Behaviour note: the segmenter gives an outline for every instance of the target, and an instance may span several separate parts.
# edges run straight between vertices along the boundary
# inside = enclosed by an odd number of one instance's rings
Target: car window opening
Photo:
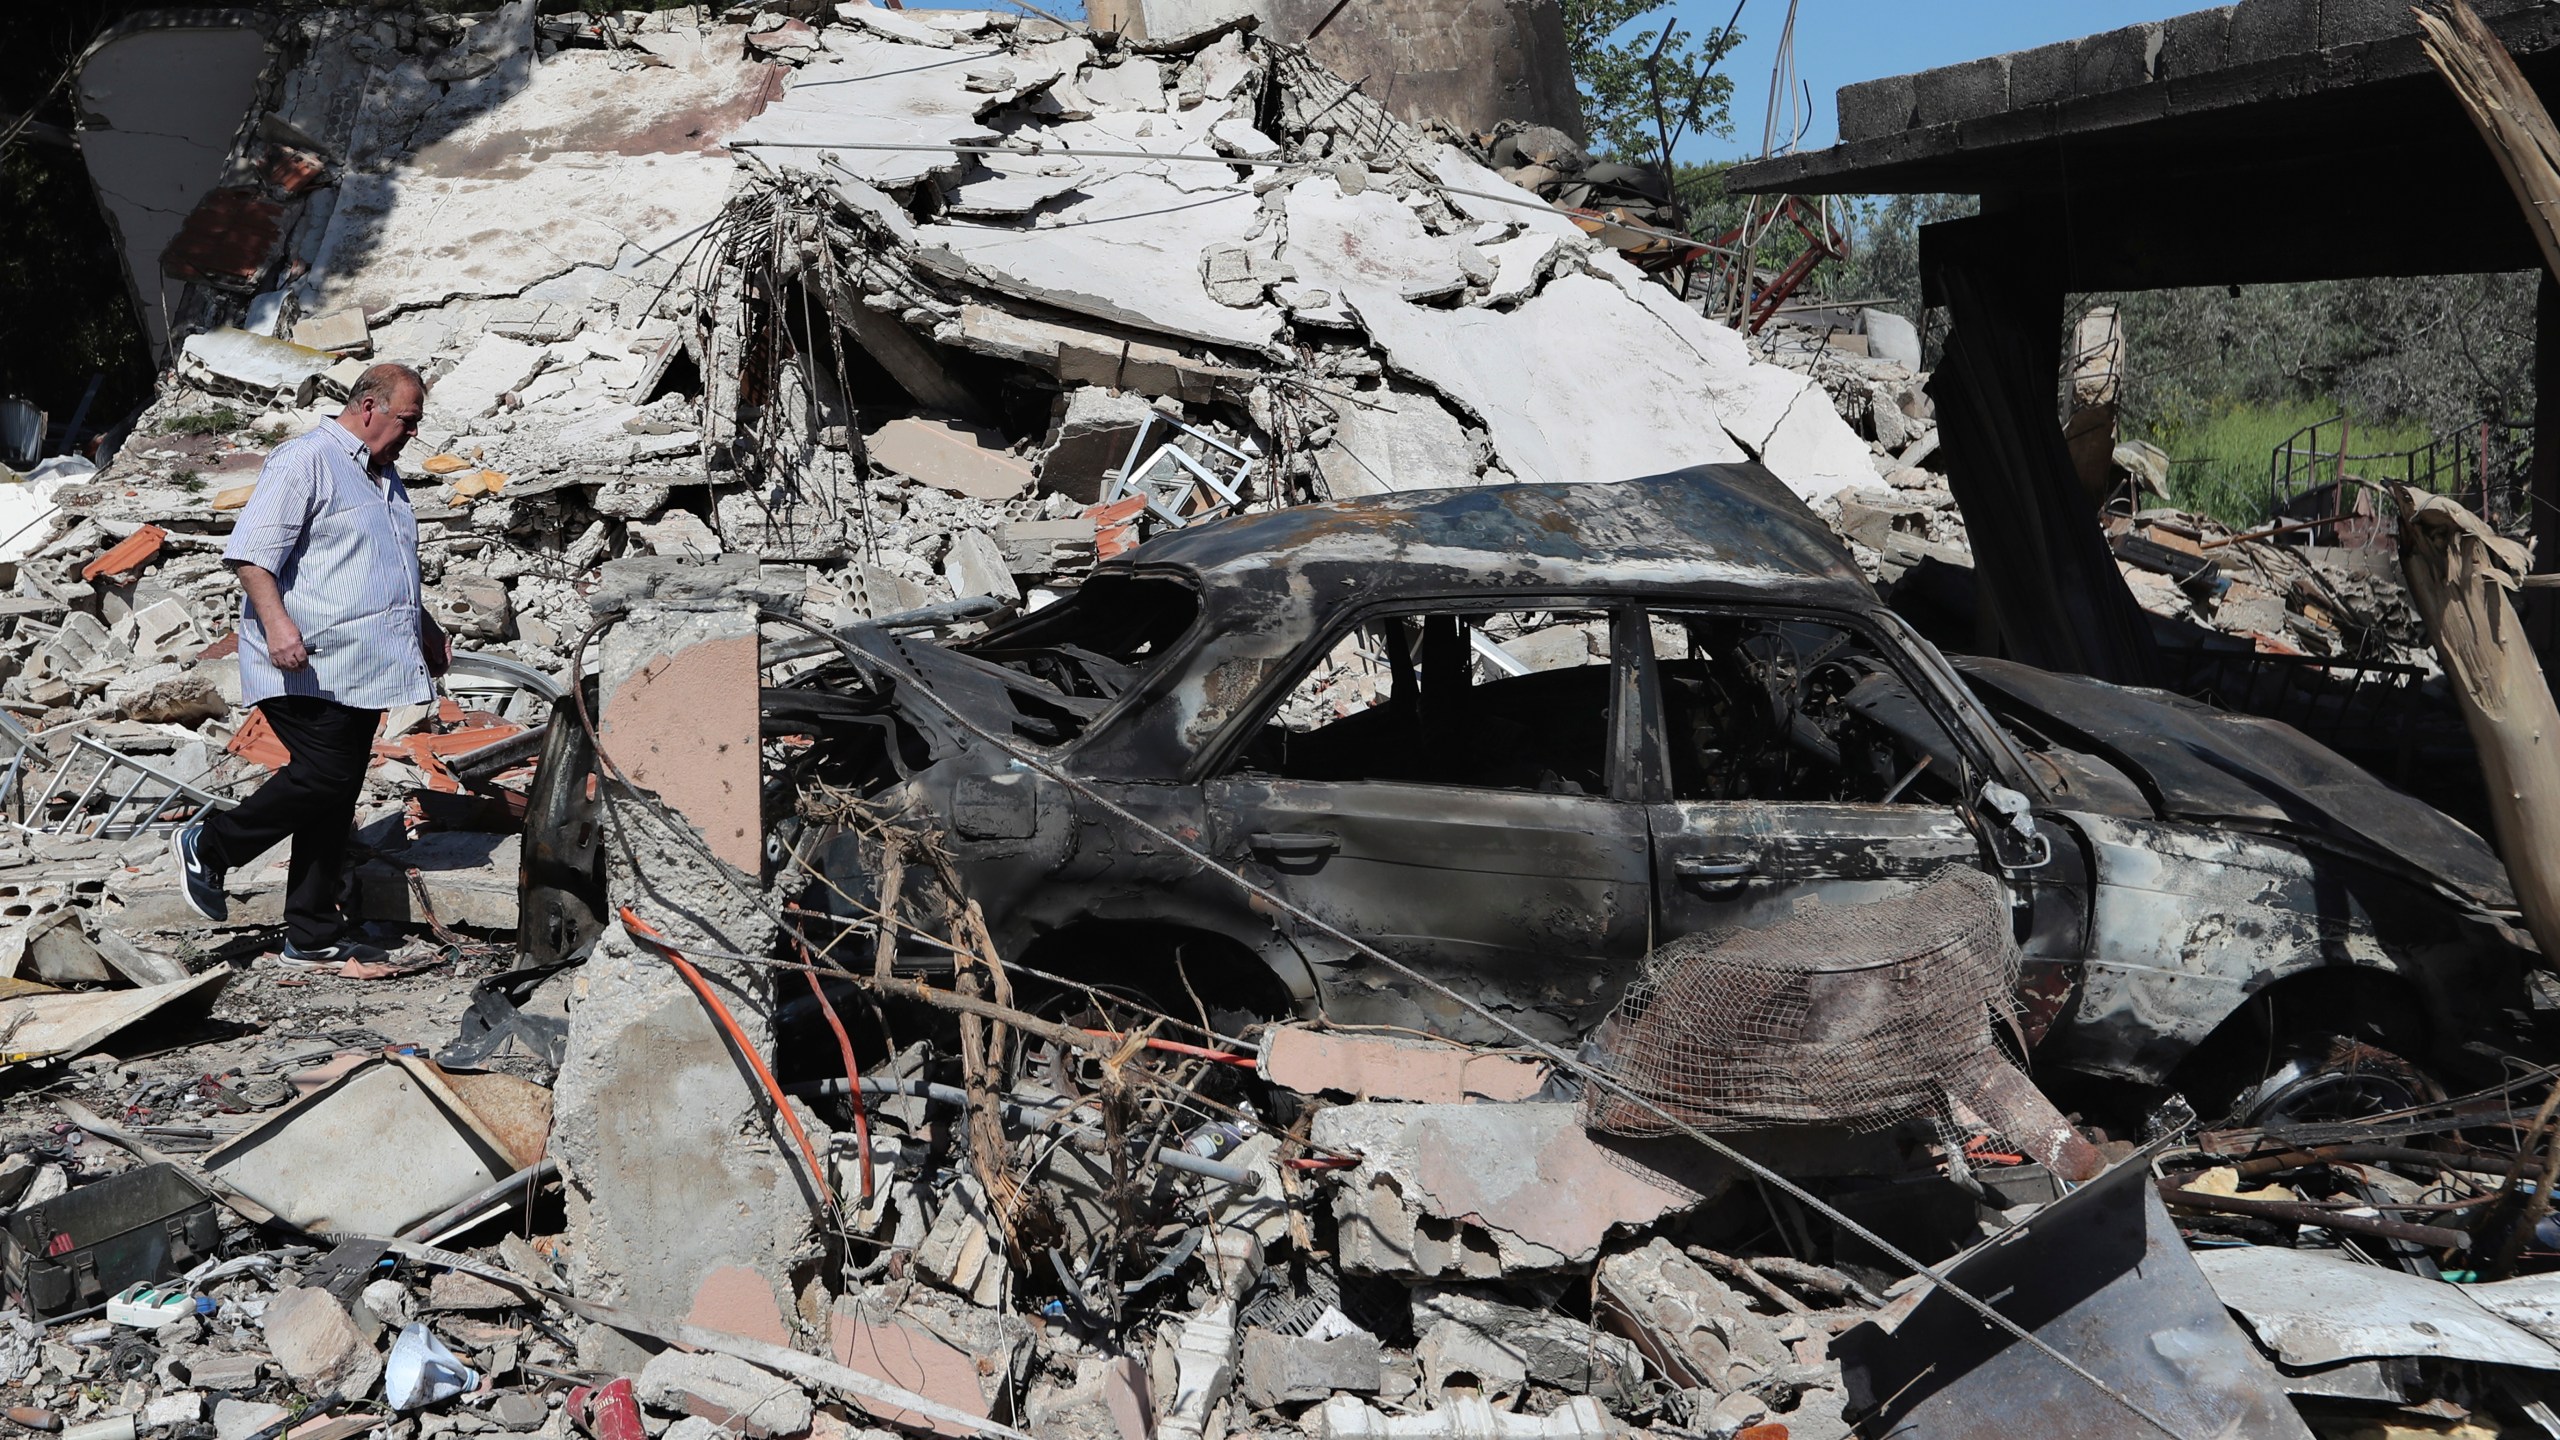
[[[955,649],[963,654],[1031,679],[1058,699],[1018,684],[1008,685],[1006,694],[1017,716],[1016,734],[1035,743],[1054,746],[1073,740],[1105,708],[1137,685],[1193,626],[1200,609],[1194,588],[1170,578],[1099,576],[1058,602],[1013,621]]]
[[[1245,750],[1237,769],[1281,778],[1317,781],[1397,781],[1574,795],[1606,795],[1610,703],[1608,619],[1604,612],[1581,610],[1385,617],[1358,628],[1298,683]]]
[[[1823,622],[1716,614],[1654,612],[1650,626],[1664,696],[1673,797],[1680,801],[1897,802],[1945,803],[1956,795],[1965,767],[1943,724],[1916,700],[1907,684],[1858,632]]]

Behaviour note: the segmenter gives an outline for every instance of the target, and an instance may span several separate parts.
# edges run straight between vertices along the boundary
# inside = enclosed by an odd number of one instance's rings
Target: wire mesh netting
[[[1807,909],[1764,929],[1700,934],[1663,945],[1592,1040],[1597,1064],[1627,1088],[1695,1127],[1728,1130],[1824,1123],[1871,1130],[1919,1115],[1945,1116],[1944,1086],[2004,1060],[1993,1036],[1994,1017],[2010,1015],[2019,963],[2004,887],[1982,872],[1958,868],[1911,894],[1863,905]],[[1630,1101],[1595,1087],[1585,1091],[1586,1122],[1592,1130],[1637,1137],[1674,1134],[1672,1127]]]

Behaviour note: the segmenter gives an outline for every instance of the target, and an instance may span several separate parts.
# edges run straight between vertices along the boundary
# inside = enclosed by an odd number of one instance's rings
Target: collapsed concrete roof
[[[697,9],[604,23],[539,17],[528,0],[479,17],[323,9],[282,22],[220,175],[161,256],[212,254],[171,306],[177,379],[161,410],[182,415],[220,394],[278,406],[276,431],[308,423],[369,357],[416,363],[434,383],[416,458],[437,455],[424,511],[456,528],[592,563],[603,554],[742,551],[768,561],[863,565],[858,583],[824,589],[849,619],[950,594],[966,532],[1060,523],[1111,490],[1151,424],[1149,528],[1234,508],[1482,483],[1607,481],[1755,459],[1808,501],[1875,480],[1871,452],[1809,378],[1770,364],[1465,150],[1421,135],[1339,76],[1231,21],[1139,43],[1035,18],[838,4],[818,19],[716,24]],[[107,521],[222,524],[186,452],[132,447],[87,511]],[[556,610],[522,655],[539,664],[586,620],[565,582],[508,573],[520,619]],[[225,241],[244,207],[266,218],[273,239],[253,255]],[[220,458],[247,480],[256,454]],[[1009,589],[991,561],[968,574]]]

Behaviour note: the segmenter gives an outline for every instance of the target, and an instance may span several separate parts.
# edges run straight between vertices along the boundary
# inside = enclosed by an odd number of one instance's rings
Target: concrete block
[[[295,1286],[270,1299],[262,1324],[268,1351],[302,1391],[316,1396],[334,1392],[351,1401],[368,1395],[383,1372],[383,1357],[369,1344],[344,1305],[323,1289]]]
[[[205,1396],[202,1391],[182,1390],[158,1396],[147,1402],[137,1421],[139,1428],[155,1430],[167,1427],[193,1425],[203,1418]]]
[[[1012,574],[1046,578],[1062,569],[1089,564],[1095,556],[1096,524],[1090,516],[1072,516],[1065,519],[1009,522],[996,537]]]
[[[652,1357],[642,1369],[634,1387],[638,1398],[649,1407],[705,1420],[755,1440],[798,1435],[810,1429],[813,1412],[812,1402],[796,1381],[760,1369],[736,1357],[705,1353],[687,1354],[670,1350]]]
[[[541,1428],[549,1417],[550,1409],[540,1395],[524,1391],[509,1391],[499,1395],[491,1404],[490,1416],[506,1430],[519,1433],[528,1432]]]
[[[1914,126],[1925,127],[1994,115],[2008,108],[2009,55],[1983,58],[1914,75]]]
[[[1151,411],[1143,398],[1089,385],[1066,395],[1050,444],[1038,463],[1039,486],[1089,505],[1099,501],[1108,476],[1123,466],[1140,427],[1146,422]]]
[[[187,1357],[187,1376],[190,1384],[205,1391],[234,1391],[254,1389],[259,1383],[269,1357],[260,1354],[208,1350],[189,1353]]]
[[[954,493],[987,500],[1011,499],[1030,492],[1037,480],[1030,466],[1004,451],[1001,435],[958,424],[911,417],[891,421],[868,436],[869,456],[875,463],[917,482]]]
[[[364,314],[360,310],[348,309],[297,321],[291,338],[295,344],[318,350],[368,356],[371,351],[370,335]]]
[[[2007,109],[2018,110],[2059,103],[2076,95],[2078,68],[2075,43],[2066,41],[2009,54]]]
[[[2316,0],[2242,0],[2232,8],[2227,36],[2226,66],[2234,67],[2306,53],[2318,44],[2319,5]]]
[[[2418,31],[2406,0],[2320,0],[2319,46],[2323,49],[2413,35]],[[2492,13],[2485,5],[2481,13]]]
[[[1635,1344],[1565,1315],[1507,1304],[1448,1287],[1419,1287],[1414,1298],[1414,1324],[1424,1332],[1423,1349],[1417,1353],[1426,1377],[1438,1382],[1457,1353],[1452,1332],[1473,1337],[1509,1357],[1505,1371],[1568,1393],[1596,1395],[1614,1408],[1632,1403],[1640,1394],[1646,1369]]]
[[[2148,22],[2082,38],[2072,43],[2075,94],[2097,94],[2151,83],[2157,76],[2157,63],[2167,36],[2162,22]]]
[[[1382,1384],[1382,1352],[1376,1337],[1357,1330],[1325,1341],[1257,1328],[1244,1332],[1238,1377],[1244,1396],[1259,1409],[1286,1403],[1326,1399],[1337,1392],[1376,1393]]]
[[[1351,1104],[1320,1110],[1312,1137],[1317,1145],[1363,1156],[1361,1166],[1341,1174],[1333,1195],[1343,1267],[1355,1273],[1488,1278],[1509,1272],[1586,1266],[1616,1225],[1643,1225],[1691,1208],[1732,1184],[1732,1170],[1692,1150],[1600,1147],[1581,1127],[1579,1106],[1568,1101],[1500,1105]]]
[[[750,877],[761,872],[763,831],[760,806],[757,622],[753,610],[741,603],[726,612],[638,613],[606,636],[601,739],[633,784],[653,792],[697,827],[718,858]]]
[[[226,1399],[218,1402],[214,1408],[213,1424],[215,1440],[243,1440],[289,1417],[290,1412],[283,1406],[261,1401]],[[189,1416],[187,1420],[192,1421],[199,1416]]]
[[[1746,1297],[1732,1289],[1665,1240],[1656,1238],[1640,1249],[1611,1256],[1599,1268],[1599,1311],[1614,1330],[1639,1337],[1670,1380],[1682,1386],[1706,1386],[1721,1392],[1742,1388],[1786,1365],[1790,1355],[1777,1335],[1777,1321],[1755,1311]]]
[[[1845,143],[1899,134],[1912,126],[1914,119],[1914,76],[1902,75],[1867,81],[1842,87],[1836,94],[1835,104],[1840,138]]]

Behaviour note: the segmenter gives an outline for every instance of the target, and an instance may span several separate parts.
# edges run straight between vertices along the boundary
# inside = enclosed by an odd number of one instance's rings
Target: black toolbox
[[[99,1305],[132,1284],[172,1280],[217,1252],[221,1235],[212,1199],[169,1164],[155,1164],[114,1175],[12,1213],[6,1223],[0,1261],[9,1296],[34,1317],[46,1318]]]

